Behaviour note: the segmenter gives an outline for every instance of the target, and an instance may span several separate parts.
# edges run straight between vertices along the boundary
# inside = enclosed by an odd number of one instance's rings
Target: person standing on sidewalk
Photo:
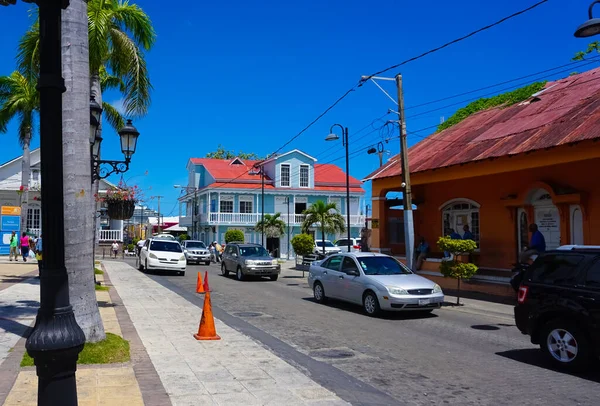
[[[14,256],[15,261],[18,261],[18,254],[19,256],[18,247],[18,238],[15,231],[13,231],[10,238],[9,249],[9,260],[12,261]]]
[[[39,277],[40,276],[41,276],[43,266],[42,245],[42,235],[40,234],[39,238],[37,238],[35,245],[35,253],[38,264]]]
[[[114,254],[115,259],[117,258],[119,247],[119,245],[116,240],[115,240],[111,246],[112,253]]]
[[[20,240],[21,248],[21,253],[24,262],[27,262],[27,258],[29,255],[29,248],[30,240],[26,233],[27,232],[23,232]]]

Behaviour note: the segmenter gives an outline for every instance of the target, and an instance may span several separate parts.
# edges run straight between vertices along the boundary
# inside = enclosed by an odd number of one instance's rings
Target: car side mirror
[[[146,251],[149,249],[147,247],[143,247],[142,250]]]
[[[233,257],[237,257],[238,255],[235,253],[232,254]]]
[[[355,270],[356,269],[352,269],[347,271],[348,274],[354,276],[360,276],[360,275],[359,271]]]

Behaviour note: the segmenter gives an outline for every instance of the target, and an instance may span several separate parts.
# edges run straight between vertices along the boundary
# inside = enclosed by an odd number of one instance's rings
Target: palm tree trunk
[[[28,202],[29,194],[28,194],[30,174],[30,144],[32,136],[30,129],[28,136],[23,141],[22,175],[21,184],[23,191],[21,195],[21,203],[20,201],[21,209],[21,230],[22,232],[27,230]]]
[[[92,267],[92,273],[94,273],[94,282],[96,282],[95,274],[93,271],[95,267],[95,262],[96,247],[98,243],[98,224],[97,203],[95,199],[99,191],[99,181],[94,181],[92,185],[91,202],[93,209],[93,224]],[[91,72],[90,77],[90,93],[94,96],[97,103],[102,107],[102,95],[99,72]],[[99,135],[101,135],[102,129],[102,120],[100,120],[97,131]]]
[[[325,227],[324,218],[321,218],[321,224],[322,242],[322,249],[324,257],[326,253],[325,245],[324,240],[325,242]]]
[[[93,224],[91,199],[89,127],[90,123],[89,98],[90,93],[87,2],[83,0],[71,0],[70,6],[63,12],[62,27],[62,51],[63,73],[67,90],[63,95],[63,135],[65,230],[65,259],[69,280],[69,293],[77,322],[84,332],[87,342],[96,342],[106,338],[96,299],[92,264]]]

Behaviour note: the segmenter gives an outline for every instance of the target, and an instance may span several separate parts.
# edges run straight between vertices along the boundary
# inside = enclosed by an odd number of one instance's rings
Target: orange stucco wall
[[[600,158],[594,158],[553,165],[547,164],[554,161],[546,153],[546,165],[500,173],[469,177],[469,171],[474,174],[482,173],[475,163],[460,168],[461,178],[436,182],[424,182],[425,176],[413,175],[413,199],[421,201],[415,214],[415,236],[423,235],[436,252],[435,243],[442,232],[442,214],[439,207],[451,199],[460,198],[473,200],[480,205],[480,245],[479,266],[491,268],[510,268],[517,258],[517,208],[522,207],[531,210],[527,203],[528,193],[539,188],[547,189],[560,213],[561,244],[570,244],[569,204],[579,204],[584,211],[583,224],[584,244],[600,245],[600,183],[599,178]],[[373,180],[373,197],[384,196],[394,182],[393,178]],[[372,247],[389,247],[384,227],[373,231]],[[373,218],[380,218],[380,224],[385,224],[385,201],[376,199],[373,202]],[[557,192],[558,186],[573,189],[574,193]],[[586,148],[594,148],[600,157],[600,145],[596,142]],[[434,172],[433,176],[440,178],[446,176],[443,169]],[[570,147],[567,152],[573,154],[580,146]],[[561,154],[559,149],[551,154]],[[395,252],[403,251],[396,247]],[[539,156],[531,158],[539,160]],[[458,168],[451,168],[454,172]]]

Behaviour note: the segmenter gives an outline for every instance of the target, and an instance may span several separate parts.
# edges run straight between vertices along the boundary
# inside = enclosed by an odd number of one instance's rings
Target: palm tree
[[[281,213],[277,213],[273,215],[267,214],[264,215],[264,219],[258,222],[255,227],[255,231],[263,233],[268,237],[272,238],[276,238],[280,236],[285,233],[286,226],[284,221],[280,219]]]
[[[321,231],[322,241],[325,241],[325,233],[341,233],[345,231],[346,227],[344,217],[339,212],[337,205],[334,203],[326,203],[319,200],[313,204],[303,212],[304,218],[301,228],[303,233],[308,233],[310,228],[317,224]],[[323,243],[323,253],[325,256],[325,246]]]
[[[27,223],[28,201],[28,195],[30,172],[30,145],[33,135],[35,116],[39,109],[39,94],[36,88],[36,82],[35,77],[27,77],[15,70],[11,75],[0,77],[0,132],[6,132],[8,123],[14,118],[17,118],[19,123],[18,135],[20,144],[23,149],[21,184],[22,193],[21,196],[21,206],[22,210],[21,223],[21,230],[26,230]]]

